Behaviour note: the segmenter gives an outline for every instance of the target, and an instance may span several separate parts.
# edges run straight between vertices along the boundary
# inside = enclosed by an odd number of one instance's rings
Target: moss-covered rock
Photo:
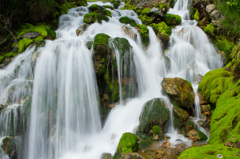
[[[33,44],[33,40],[26,38],[23,39],[18,42],[18,53],[22,53],[32,42]]]
[[[163,131],[165,126],[165,125],[169,119],[169,110],[165,107],[167,107],[163,99],[157,98],[151,100],[146,103],[145,104],[139,119],[140,122],[137,130],[137,134],[148,134],[150,130],[151,130],[153,126],[159,126]]]
[[[124,133],[121,138],[118,145],[117,149],[113,158],[115,159],[119,158],[127,153],[132,152],[137,152],[139,148],[138,139],[138,138],[135,134],[129,133]]]
[[[119,52],[122,57],[126,52],[130,50],[131,46],[127,39],[123,38],[121,38],[117,37],[113,39],[112,38],[111,43],[114,44],[109,46],[114,49],[115,47]]]
[[[156,34],[163,43],[166,48],[170,37],[171,32],[171,28],[164,22],[161,22],[157,24],[153,23],[151,25]]]
[[[102,13],[98,13],[92,12],[94,13],[88,13],[84,15],[84,23],[90,24],[93,23],[97,21],[100,23],[103,21],[101,20],[109,21],[109,18],[105,15],[100,14]]]
[[[93,46],[95,56],[96,55],[104,57],[106,55],[110,54],[111,50],[108,45],[108,41],[110,38],[110,36],[106,34],[100,33],[95,36]],[[101,64],[96,70],[96,67],[95,67],[97,75],[98,73],[102,75],[103,75],[105,70],[105,67],[103,67],[103,69]],[[104,64],[105,60],[106,59],[101,59],[99,60],[103,62]]]
[[[0,145],[4,151],[9,157],[9,158],[13,159],[17,159],[18,155],[17,142],[16,138],[10,137],[5,137],[2,142],[2,145]]]
[[[103,7],[96,4],[93,4],[89,7],[88,8],[89,12],[93,12],[96,11],[104,9],[103,8]]]
[[[171,14],[167,14],[165,17],[165,21],[168,26],[175,26],[180,24],[181,22],[181,17],[178,15]]]
[[[176,105],[174,105],[173,110],[175,118],[178,118],[180,121],[181,125],[185,125],[185,123],[188,119],[189,118],[189,114],[184,110],[178,106]]]
[[[139,24],[138,23],[137,28],[141,36],[142,44],[143,42],[143,47],[147,47],[149,42],[149,35],[148,37],[149,31],[146,25],[142,24],[143,25]]]
[[[121,2],[119,1],[121,0],[111,0],[111,2],[116,10],[117,8],[118,10],[118,6],[119,7]]]
[[[194,104],[195,95],[194,94],[193,89],[190,83],[190,82],[187,81],[180,78],[164,78],[162,82],[163,92],[167,94],[170,98],[171,101],[175,104],[182,107],[189,108]]]
[[[220,157],[226,159],[239,159],[240,157],[239,155],[240,151],[239,149],[227,147],[220,144],[221,145],[208,145],[200,147],[196,147],[190,148],[186,150],[180,155],[178,159],[213,159],[220,158]],[[217,157],[218,155],[219,157]]]
[[[126,17],[121,17],[119,20],[120,22],[125,24],[129,24],[134,27],[138,25],[137,24],[135,20],[125,16]]]

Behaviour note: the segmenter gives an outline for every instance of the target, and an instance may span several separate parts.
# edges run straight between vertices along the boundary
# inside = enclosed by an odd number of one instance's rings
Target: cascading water
[[[194,20],[189,20],[189,5],[192,1],[184,0],[178,0],[175,5],[174,8],[169,10],[169,13],[174,14],[180,15],[182,19],[182,24],[173,29],[170,39],[170,46],[169,51],[165,54],[171,59],[171,68],[166,77],[180,77],[187,80],[191,82],[194,90],[195,96],[195,111],[194,113],[196,117],[194,121],[198,127],[202,131],[207,134],[205,130],[199,126],[200,125],[196,122],[200,120],[201,109],[199,104],[199,100],[197,92],[198,86],[198,80],[199,76],[202,76],[210,70],[222,67],[222,62],[221,58],[217,53],[213,45],[209,41],[205,33],[197,26],[197,22]]]
[[[70,9],[67,14],[61,16],[57,32],[57,39],[53,41],[46,41],[45,46],[36,50],[40,55],[37,61],[35,71],[34,81],[28,137],[23,153],[22,158],[30,159],[34,158],[39,159],[76,159],[83,158],[87,159],[100,158],[101,154],[105,152],[112,153],[116,150],[119,139],[124,132],[135,132],[139,123],[139,119],[144,103],[151,99],[160,97],[164,99],[170,110],[170,122],[167,136],[171,137],[170,141],[172,145],[182,142],[188,143],[190,142],[177,132],[173,125],[173,114],[172,105],[167,97],[162,95],[162,91],[161,82],[164,77],[180,77],[192,82],[196,97],[198,84],[196,78],[211,70],[222,66],[221,60],[216,51],[202,30],[196,26],[196,22],[189,20],[188,0],[178,0],[174,8],[168,12],[182,16],[182,24],[173,29],[170,39],[170,46],[166,54],[164,55],[159,41],[151,27],[148,27],[149,31],[149,45],[145,51],[142,47],[142,44],[140,36],[135,28],[120,23],[119,20],[122,16],[126,16],[130,17],[140,24],[141,22],[133,11],[127,10],[111,10],[112,16],[108,22],[102,21],[102,24],[96,23],[92,24],[79,36],[76,35],[76,31],[79,26],[83,25],[83,15],[89,12],[87,7],[81,7]],[[131,46],[131,51],[123,56],[115,49],[115,53],[117,64],[117,75],[119,83],[119,91],[120,101],[110,112],[103,127],[101,125],[99,112],[98,89],[96,77],[92,61],[93,51],[88,49],[85,44],[89,41],[92,41],[97,33],[104,33],[109,35],[112,39],[116,37],[123,37],[127,39]],[[18,122],[18,115],[14,115],[14,120],[10,119],[12,114],[16,112],[21,105],[32,92],[31,87],[33,77],[32,72],[33,63],[32,59],[34,48],[33,48],[20,55],[4,70],[0,70],[0,79],[2,83],[0,87],[0,104],[4,104],[11,100],[1,112],[0,125],[2,121],[11,121],[15,127]],[[127,97],[123,97],[122,80],[130,77],[135,80],[136,85],[130,87],[129,92]],[[195,115],[198,121],[200,118],[200,107],[197,98],[195,100]],[[137,35],[136,41],[131,35],[125,33],[123,27],[127,27],[132,32]],[[10,126],[8,123],[6,127],[0,137],[11,135],[7,132]],[[14,93],[9,96],[8,91],[14,86]],[[166,55],[170,59],[170,63],[166,63]],[[99,5],[103,5],[103,3],[95,2]],[[21,83],[21,87],[17,88],[19,83]],[[0,149],[0,155],[7,156],[2,154]],[[89,6],[94,3],[88,3]]]

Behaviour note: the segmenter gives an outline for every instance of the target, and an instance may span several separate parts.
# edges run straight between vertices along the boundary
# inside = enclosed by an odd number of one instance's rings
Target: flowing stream
[[[79,26],[83,25],[83,15],[89,12],[87,7],[79,7],[68,10],[68,14],[60,16],[59,28],[56,31],[57,39],[53,41],[48,40],[44,46],[35,51],[34,47],[28,49],[23,53],[15,58],[8,66],[0,71],[0,104],[8,106],[1,111],[0,122],[0,138],[11,135],[17,135],[19,126],[27,132],[24,145],[20,158],[31,159],[94,159],[99,158],[104,153],[109,153],[114,154],[121,136],[125,132],[135,132],[139,123],[139,119],[144,103],[151,99],[159,97],[164,98],[168,104],[171,118],[169,123],[168,135],[172,138],[169,140],[173,146],[179,142],[184,142],[190,145],[190,141],[179,134],[173,125],[173,119],[172,106],[168,98],[162,94],[161,80],[165,77],[180,77],[189,81],[192,83],[196,96],[197,92],[198,82],[197,77],[202,76],[207,72],[211,70],[222,66],[221,59],[203,31],[198,27],[196,21],[189,20],[188,0],[178,0],[173,8],[168,13],[175,14],[182,16],[182,24],[173,28],[171,36],[168,50],[164,55],[161,45],[152,28],[148,26],[149,32],[149,44],[146,50],[142,47],[141,39],[137,29],[129,25],[127,26],[131,31],[137,35],[136,40],[124,32],[123,28],[124,24],[120,23],[119,20],[122,16],[127,16],[133,19],[139,24],[142,24],[136,13],[130,10],[110,10],[113,16],[109,18],[109,22],[95,23],[91,25],[79,36],[76,35],[76,31]],[[122,73],[128,70],[135,79],[138,87],[138,92],[135,97],[131,96],[123,99],[121,81],[119,85],[120,102],[116,104],[109,114],[103,126],[101,123],[98,98],[99,98],[98,86],[92,60],[93,52],[86,47],[86,42],[93,40],[97,33],[104,33],[112,37],[123,37],[127,39],[132,47],[129,54],[132,58],[124,56],[125,60],[130,59],[130,64],[126,67],[124,61],[117,50],[115,51],[118,67],[118,82],[126,76]],[[195,104],[195,108],[196,124],[200,117],[201,108],[196,97]],[[25,110],[21,109],[31,95],[31,102],[30,109]],[[26,111],[30,111],[30,118],[25,118],[21,117]],[[0,148],[0,156],[7,158]],[[94,2],[99,5],[105,5],[109,3]],[[13,125],[15,132],[8,132]],[[166,58],[170,61],[168,65]],[[89,6],[94,3],[88,3]]]

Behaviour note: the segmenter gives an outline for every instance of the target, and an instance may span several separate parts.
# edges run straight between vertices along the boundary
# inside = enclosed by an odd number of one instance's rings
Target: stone
[[[137,131],[137,133],[144,134],[148,134],[150,130],[151,130],[153,126],[159,126],[163,131],[166,124],[169,119],[169,110],[165,107],[167,107],[163,99],[159,98],[155,98],[151,100],[147,102],[146,102],[144,106],[141,114],[139,120],[139,125]]]
[[[164,14],[159,8],[152,8],[149,13],[147,13],[148,16],[152,16],[152,15],[156,17],[157,18],[164,18],[165,15]]]
[[[227,142],[223,145],[229,147],[234,147],[234,143],[229,141],[230,142]]]
[[[195,141],[199,140],[199,134],[195,131],[197,130],[190,130],[188,133],[188,136],[192,139],[190,140]]]
[[[193,91],[193,89],[190,82],[187,81],[180,78],[164,78],[162,82],[163,92],[169,96],[171,101],[172,102],[177,105],[181,107],[190,108],[194,103],[195,95]]]
[[[206,6],[206,10],[209,14],[210,13],[216,8],[215,4],[209,4]]]
[[[87,28],[89,26],[86,24],[82,24],[84,25],[79,26],[77,30],[76,31],[77,36],[81,35]]]
[[[198,92],[197,94],[199,99],[199,104],[201,105],[205,105],[210,103],[206,100],[204,98],[202,94],[202,92]]]
[[[216,19],[220,18],[221,14],[219,10],[214,10],[211,14],[212,18],[216,20]]]
[[[103,153],[101,157],[101,159],[112,159],[112,155],[109,153]]]
[[[194,77],[194,83],[199,84],[202,80],[203,76],[199,74],[198,75]],[[205,19],[204,17],[203,19]]]
[[[21,37],[25,38],[34,39],[38,37],[39,36],[40,36],[42,35],[37,32],[28,32],[30,33],[26,33]]]
[[[180,121],[182,126],[183,125],[184,125],[187,120],[188,120],[189,116],[189,115],[186,111],[179,107],[175,105],[173,108],[173,110],[175,117],[177,117]]]
[[[130,27],[126,26],[122,26],[122,28],[125,33],[126,34],[131,38],[134,40],[138,39],[137,38],[137,34],[132,31]]]

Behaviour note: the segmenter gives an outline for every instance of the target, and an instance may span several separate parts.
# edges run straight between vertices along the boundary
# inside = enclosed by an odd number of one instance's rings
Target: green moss
[[[143,15],[138,16],[139,20],[140,18],[143,24],[148,25],[152,23],[153,21],[153,19],[152,18],[147,16],[148,15],[141,14]]]
[[[147,47],[147,46],[149,42],[149,35],[148,37],[149,31],[146,25],[142,24],[143,25],[139,24],[137,26],[139,32],[141,36],[142,44],[143,42],[143,47]]]
[[[194,14],[193,18],[198,21],[200,20],[200,14],[198,10],[196,10]]]
[[[33,44],[33,40],[26,38],[23,39],[18,42],[18,53],[22,53],[32,42]]]
[[[112,48],[116,48],[119,52],[122,57],[126,52],[130,50],[131,46],[127,39],[123,38],[122,38],[117,37],[113,39],[112,42],[112,44],[115,46]]]
[[[111,0],[111,2],[113,5],[116,10],[118,8],[120,4],[120,0]]]
[[[199,141],[206,141],[208,138],[204,133],[199,130],[197,130],[197,132],[199,135]]]
[[[152,26],[154,31],[159,35],[169,36],[167,37],[169,37],[171,33],[171,28],[164,22],[163,22],[156,24],[154,23],[150,26]]]
[[[137,9],[138,8],[134,5],[126,4],[120,9],[123,10],[131,10],[136,11]]]
[[[160,3],[154,6],[157,7],[164,13],[167,13],[169,9],[169,5],[166,3]]]
[[[240,127],[240,116],[239,111],[240,113],[240,106],[239,108],[240,102],[240,88],[238,85],[238,87],[231,89],[226,90],[219,98],[216,105],[216,109],[214,111],[212,115],[211,124],[211,134],[209,142],[211,144],[218,144],[233,140],[234,139],[238,141],[240,141],[240,133],[239,135]]]
[[[101,7],[96,4],[94,4],[89,7],[88,8],[90,12],[93,12],[100,9],[98,8]]]
[[[108,5],[103,5],[103,7],[108,8],[113,10],[114,8],[112,6]]]
[[[204,29],[204,32],[208,34],[209,35],[210,35],[214,36],[215,28],[212,24],[208,24]]]
[[[4,56],[0,55],[0,65],[4,60],[5,59]]]
[[[232,73],[222,68],[218,68],[205,74],[205,75],[199,85],[198,90],[201,91],[204,98],[214,104],[218,101],[217,100],[224,91],[228,88],[228,84],[225,85],[227,79],[231,80],[233,75]]]
[[[138,24],[135,22],[135,20],[125,16],[126,17],[121,17],[119,20],[120,22],[125,24],[129,24],[134,27]]]
[[[110,37],[110,36],[106,34],[100,33],[101,34],[97,34],[94,39],[93,47],[95,52],[98,54],[103,54],[107,52],[108,52],[109,47],[108,46],[108,41]]]
[[[216,159],[218,154],[221,154],[223,157],[223,159],[238,159],[240,158],[238,154],[240,153],[240,150],[235,148],[226,147],[220,144],[221,145],[208,145],[200,147],[193,147],[186,150],[180,155],[178,159]]]
[[[181,17],[178,15],[171,14],[167,14],[165,17],[165,21],[168,26],[175,26],[180,24],[181,22]]]
[[[96,22],[98,20],[99,14],[97,13],[88,13],[84,15],[84,23],[90,24]]]
[[[164,22],[161,22],[157,24],[153,23],[151,25],[153,29],[157,35],[162,41],[164,43],[164,47],[165,45],[166,47],[169,40],[171,32],[171,28]]]
[[[138,149],[138,137],[135,135],[131,133],[124,133],[121,138],[118,145],[117,152],[119,154],[123,155],[127,153],[128,152],[136,152]]]
[[[44,40],[43,36],[39,36],[35,39],[34,40],[35,43],[40,43]]]
[[[143,14],[142,13],[142,10],[138,10],[135,12],[139,15]]]
[[[150,144],[147,140],[141,140],[139,144],[140,148],[143,149],[147,148]]]
[[[112,15],[111,11],[110,11],[106,9],[102,11],[104,12],[104,14],[110,17],[112,17]]]
[[[210,101],[212,103],[217,105],[212,115],[210,129],[211,127],[211,134],[209,142],[211,144],[217,144],[224,143],[233,139],[240,141],[240,133],[239,135],[240,127],[240,113],[239,115],[240,109],[239,105],[240,103],[240,85],[239,87],[240,82],[239,78],[240,70],[239,72],[240,66],[240,61],[234,60],[224,68],[220,68],[209,72],[204,76],[202,81],[199,85],[199,89],[202,93],[204,98]]]
[[[158,126],[153,126],[152,129],[154,134],[156,134],[160,135],[162,131],[160,127]]]
[[[148,14],[150,12],[151,8],[146,8],[142,10],[142,14]]]

